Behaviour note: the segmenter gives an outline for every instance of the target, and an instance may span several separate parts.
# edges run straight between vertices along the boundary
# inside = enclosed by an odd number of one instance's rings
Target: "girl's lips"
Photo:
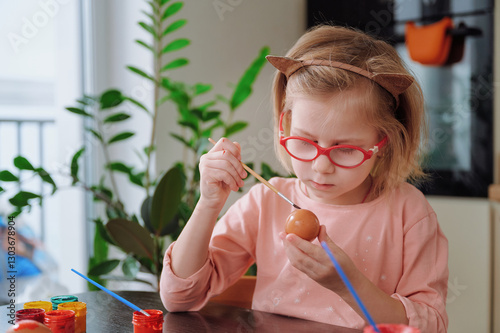
[[[326,190],[330,189],[335,186],[331,184],[322,184],[312,181],[310,181],[311,185],[316,189],[321,190]]]

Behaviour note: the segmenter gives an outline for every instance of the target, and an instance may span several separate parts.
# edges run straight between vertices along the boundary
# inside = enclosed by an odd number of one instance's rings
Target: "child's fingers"
[[[246,174],[241,164],[240,160],[236,158],[233,154],[226,150],[219,151],[213,152],[206,154],[205,159],[208,161],[212,161],[211,165],[215,168],[225,170],[231,174],[235,179],[240,181],[245,178]]]
[[[238,168],[241,167],[240,163],[235,157],[223,150],[204,154],[200,160],[200,171],[202,179],[208,183],[223,182],[233,190],[235,190],[244,185],[240,171]]]
[[[221,138],[216,144],[210,151],[210,153],[218,152],[219,151],[222,155],[219,157],[223,159],[226,158],[231,162],[233,166],[238,172],[241,178],[246,178],[247,174],[242,165],[241,164],[241,148],[239,144],[235,142],[230,141],[225,138]],[[215,155],[216,159],[219,155]],[[230,157],[236,157],[234,159]]]
[[[238,159],[241,159],[241,155],[240,151],[241,149],[238,144],[229,140],[225,138],[221,138],[214,146],[210,151],[212,151],[212,152],[225,150],[230,152],[232,154]]]

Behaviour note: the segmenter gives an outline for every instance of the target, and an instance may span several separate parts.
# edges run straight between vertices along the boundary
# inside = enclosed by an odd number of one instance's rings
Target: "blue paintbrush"
[[[96,282],[84,275],[77,271],[73,269],[70,270],[72,271],[78,275],[94,285],[110,295],[114,297],[128,306],[137,311],[138,311],[147,316],[150,316],[150,314],[140,308],[122,297],[113,292]]]
[[[336,260],[333,254],[327,245],[323,240],[321,244],[323,248],[326,252],[331,260],[334,266],[342,280],[352,295],[365,316],[370,324],[373,328],[375,332],[380,332],[376,325],[376,324],[358,295],[347,277],[339,264]]]

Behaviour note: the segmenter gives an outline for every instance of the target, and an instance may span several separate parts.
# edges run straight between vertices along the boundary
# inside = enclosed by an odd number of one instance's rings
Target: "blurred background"
[[[24,0],[0,2],[0,102],[0,170],[10,172],[18,181],[0,172],[0,207],[4,268],[9,261],[8,242],[9,226],[16,226],[17,303],[57,294],[82,292],[88,288],[82,279],[70,272],[71,267],[86,273],[100,249],[95,243],[98,217],[117,218],[106,203],[95,201],[96,191],[88,191],[91,184],[114,182],[122,205],[137,215],[140,224],[147,226],[144,210],[145,194],[150,197],[163,174],[180,160],[197,159],[176,136],[190,138],[194,126],[187,117],[181,127],[181,102],[173,97],[155,108],[154,97],[173,96],[172,82],[211,84],[209,96],[200,92],[194,100],[200,111],[220,111],[226,125],[212,128],[209,133],[215,139],[244,123],[230,138],[242,144],[242,157],[264,175],[286,175],[274,156],[271,114],[271,85],[274,68],[262,63],[251,79],[251,92],[240,105],[232,105],[245,73],[262,51],[282,56],[309,27],[322,22],[352,26],[385,39],[392,43],[421,82],[426,96],[430,125],[427,168],[434,181],[422,188],[436,212],[450,245],[450,274],[448,296],[449,332],[500,332],[500,262],[498,248],[500,221],[497,204],[488,194],[489,186],[498,182],[499,120],[494,115],[500,110],[498,87],[499,80],[498,51],[500,26],[494,18],[500,7],[492,0],[364,0],[348,1],[278,0],[210,0],[160,3],[135,0]],[[444,17],[452,18],[456,29],[462,22],[465,28],[455,33],[464,52],[453,64],[424,65],[412,60],[405,45],[405,26],[408,21],[423,25],[435,23]],[[108,286],[113,289],[155,289],[155,277],[141,268],[149,265],[136,256],[130,262],[123,245],[106,247],[107,266],[93,273],[101,277],[120,270],[134,270],[134,279],[109,279]],[[158,43],[148,26],[154,26],[155,8],[171,10],[162,27],[186,19],[166,35],[170,40],[189,39],[188,43],[164,52],[159,59],[165,64],[174,59],[188,59],[189,64],[163,71],[162,94],[148,76],[126,68],[130,66],[152,75],[158,73],[151,47]],[[119,140],[103,153],[97,134],[90,132],[97,119],[65,109],[70,107],[87,112],[92,103],[83,103],[85,96],[94,96],[101,109],[112,109],[132,116],[120,121],[109,121],[98,134],[135,133],[130,138]],[[10,199],[21,190],[39,195],[28,199],[20,215],[8,218],[17,208]],[[137,172],[144,164],[145,156],[157,181],[145,192],[144,174]],[[120,91],[118,104],[105,105],[102,93]],[[126,161],[114,166],[115,178],[103,178],[110,160]],[[152,234],[161,236],[161,247],[167,246],[175,231],[166,237],[153,226]],[[155,125],[154,154],[143,153],[144,147],[150,147],[153,121]],[[190,143],[201,153],[207,146],[195,140]],[[231,194],[228,206],[242,194]],[[17,156],[23,156],[34,168],[25,165]],[[3,291],[0,300],[5,303],[10,299]],[[74,154],[85,147],[81,156]],[[125,217],[134,221],[134,214]]]

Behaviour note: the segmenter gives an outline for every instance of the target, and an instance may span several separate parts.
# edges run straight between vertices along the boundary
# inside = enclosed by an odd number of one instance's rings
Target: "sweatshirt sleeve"
[[[447,332],[448,320],[446,309],[446,303],[448,274],[448,243],[437,222],[436,213],[432,213],[409,228],[404,234],[404,250],[403,273],[396,291],[392,296],[401,301],[405,308],[410,326],[417,327],[423,332],[432,332],[443,333]]]
[[[160,296],[165,307],[169,311],[196,311],[202,308],[210,298],[221,293],[242,276],[255,260],[255,240],[257,236],[258,210],[254,209],[258,200],[260,185],[256,185],[245,195],[229,208],[227,212],[216,224],[209,247],[208,257],[205,263],[198,271],[188,278],[181,278],[175,275],[171,267],[171,255],[175,242],[171,244],[165,253],[160,283]]]

